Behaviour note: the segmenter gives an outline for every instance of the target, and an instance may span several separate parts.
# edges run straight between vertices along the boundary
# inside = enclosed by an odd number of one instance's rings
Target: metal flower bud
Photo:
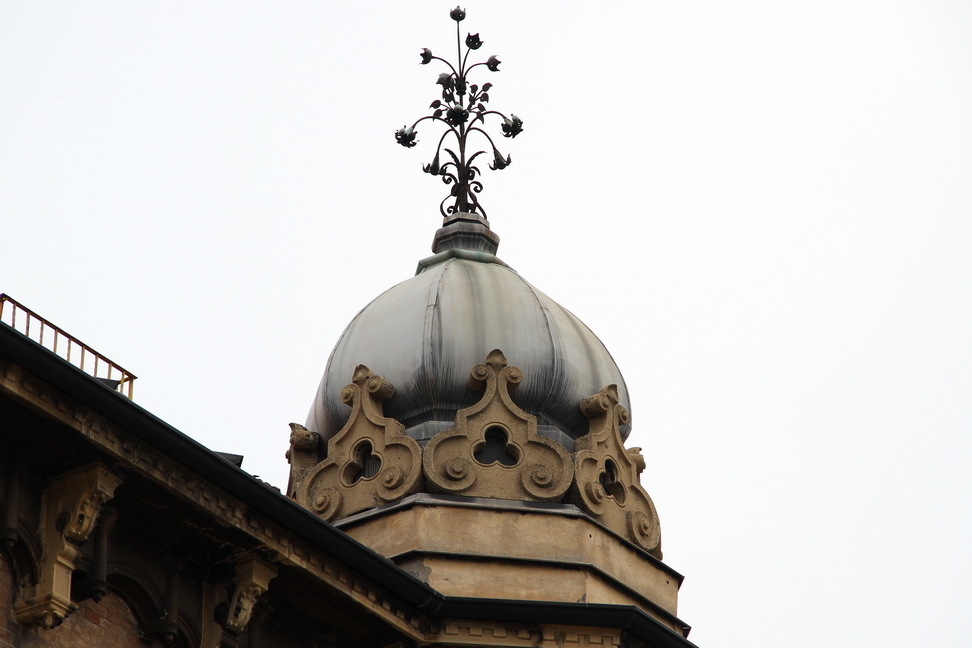
[[[453,75],[448,73],[440,73],[436,82],[436,84],[443,86],[443,90],[451,90],[454,86]]]
[[[501,170],[505,168],[511,164],[511,158],[509,155],[504,159],[498,149],[494,148],[493,151],[494,155],[494,159],[492,164],[490,164],[490,170]]]
[[[454,20],[458,22],[462,21],[466,15],[466,11],[458,6],[450,11],[450,17]]]
[[[478,33],[476,34],[468,34],[465,43],[467,47],[473,50],[479,49],[483,44],[483,42],[480,38]]]
[[[504,122],[501,126],[504,137],[514,138],[517,135],[523,131],[523,123],[521,119],[515,115],[511,114],[509,118],[504,118]]]
[[[409,148],[416,146],[417,142],[416,140],[417,132],[411,127],[404,126],[395,132],[396,142],[404,147]]]
[[[440,171],[439,153],[437,152],[431,164],[427,165],[423,165],[423,171],[430,174],[434,175],[438,175]]]
[[[420,54],[421,58],[421,64],[428,64],[432,59],[433,54],[428,48],[424,48]]]
[[[446,113],[445,120],[452,126],[458,126],[466,122],[469,117],[469,111],[460,104],[457,104],[450,106]]]
[[[498,67],[501,62],[497,57],[498,56],[493,55],[488,58],[486,65],[489,70],[494,72],[498,71]]]

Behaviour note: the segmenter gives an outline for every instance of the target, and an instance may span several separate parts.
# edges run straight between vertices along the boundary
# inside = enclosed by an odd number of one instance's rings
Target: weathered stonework
[[[618,402],[617,386],[611,385],[581,402],[581,409],[590,420],[590,430],[588,434],[576,440],[574,456],[576,479],[568,498],[592,517],[658,558],[662,559],[660,527],[656,510],[651,499],[640,483],[639,476],[646,466],[639,448],[625,449],[619,433],[619,425],[628,422],[628,413]]]
[[[290,482],[288,488],[288,496],[297,500],[297,493],[305,482],[308,474],[319,462],[318,454],[321,447],[319,434],[311,431],[296,423],[291,423],[290,446],[285,456],[291,466],[290,473]]]
[[[381,403],[394,393],[393,385],[359,364],[354,373],[353,380],[341,393],[342,401],[354,408],[348,422],[328,443],[327,459],[308,471],[306,478],[296,490],[299,502],[327,521],[338,519],[383,503],[396,500],[419,490],[422,486],[422,452],[417,442],[404,434],[404,427],[400,422],[383,416]]]
[[[42,552],[37,571],[37,580],[20,588],[14,610],[16,621],[27,627],[37,626],[47,630],[60,625],[64,618],[76,610],[78,606],[71,599],[71,578],[80,554],[79,545],[86,541],[94,527],[101,505],[112,496],[121,479],[100,463],[63,473],[49,484],[43,495],[42,540]]]
[[[484,363],[475,366],[471,371],[469,385],[473,390],[485,392],[479,402],[456,413],[456,428],[441,432],[431,439],[425,449],[423,463],[428,490],[432,492],[513,500],[560,501],[570,484],[573,476],[573,466],[569,455],[561,444],[537,434],[537,419],[514,404],[509,392],[515,390],[522,380],[522,372],[516,367],[507,365],[507,361],[501,350],[493,350]]]
[[[12,607],[8,597],[10,590],[10,573],[5,556],[0,553],[0,648],[88,648],[94,646],[101,648],[147,648],[146,643],[140,639],[137,620],[124,600],[114,593],[109,593],[99,602],[88,599],[80,603],[77,611],[65,619],[59,627],[49,632],[37,627],[28,629],[9,621]]]
[[[226,609],[225,619],[221,619],[221,625],[235,636],[241,634],[248,624],[258,599],[267,590],[269,583],[277,574],[277,568],[271,564],[253,555],[249,555],[240,559],[236,567],[235,588]]]
[[[340,529],[446,595],[459,598],[552,600],[638,607],[675,632],[686,625],[677,618],[677,597],[682,576],[620,535],[604,527],[572,504],[543,504],[479,499],[470,501],[429,494],[416,494],[394,505],[348,518],[336,524]]]
[[[297,424],[291,424],[291,489],[295,500],[330,522],[398,500],[425,488],[426,492],[498,499],[574,503],[594,519],[660,559],[660,528],[655,507],[638,479],[646,464],[638,448],[625,449],[619,430],[628,421],[627,411],[619,403],[617,387],[613,384],[578,404],[590,421],[590,433],[575,441],[575,453],[568,453],[560,443],[537,434],[537,418],[519,408],[510,397],[524,377],[517,367],[509,366],[501,350],[495,350],[470,372],[469,387],[484,394],[477,404],[458,411],[454,428],[435,435],[423,449],[405,434],[402,423],[383,416],[381,402],[393,394],[392,386],[360,364],[341,397],[354,409],[343,429],[328,442],[327,458],[313,466],[318,451],[319,436]]]
[[[618,629],[585,627],[556,624],[546,624],[529,628],[486,622],[455,621],[447,623],[440,627],[434,629],[433,639],[439,644],[457,644],[517,648],[563,648],[567,646],[574,648],[586,648],[596,646],[600,648],[611,648],[621,645],[621,633]]]

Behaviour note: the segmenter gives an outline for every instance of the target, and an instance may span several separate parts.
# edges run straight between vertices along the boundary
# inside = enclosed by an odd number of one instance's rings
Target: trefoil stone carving
[[[628,412],[619,403],[617,386],[612,384],[580,403],[581,411],[589,418],[589,433],[575,441],[574,464],[576,480],[567,498],[596,520],[650,553],[658,559],[662,559],[660,526],[656,510],[650,497],[641,485],[639,476],[646,466],[639,448],[625,449],[618,427],[628,422]]]
[[[342,401],[353,408],[347,423],[328,443],[327,458],[308,471],[306,479],[298,490],[298,501],[324,519],[331,521],[396,500],[422,489],[422,452],[418,443],[404,434],[404,426],[396,420],[384,417],[382,402],[391,397],[395,390],[389,382],[374,374],[365,365],[358,365],[354,372],[352,383],[345,387],[341,394]]]
[[[560,444],[537,434],[537,418],[521,409],[511,399],[510,392],[516,390],[523,378],[521,370],[508,364],[502,352],[497,349],[489,353],[485,363],[476,365],[470,373],[469,387],[484,394],[479,402],[457,412],[455,428],[435,435],[425,447],[423,463],[428,491],[468,496],[518,500],[560,501],[571,482],[574,470],[569,454]]]

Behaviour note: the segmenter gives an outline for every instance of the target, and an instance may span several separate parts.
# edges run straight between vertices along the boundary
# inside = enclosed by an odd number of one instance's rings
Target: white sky
[[[972,638],[972,434],[972,3],[832,0],[813,2],[730,2],[496,2],[469,4],[465,30],[481,33],[484,56],[499,54],[502,73],[489,75],[493,108],[522,116],[526,130],[505,148],[514,161],[503,173],[486,172],[482,202],[503,241],[498,256],[588,324],[613,352],[632,394],[633,443],[646,449],[645,484],[661,515],[666,562],[686,575],[679,608],[699,646],[968,646]],[[231,2],[7,2],[0,5],[0,289],[138,374],[136,402],[213,449],[245,454],[244,469],[283,486],[289,421],[303,422],[334,342],[355,313],[378,293],[413,274],[417,260],[428,255],[444,187],[419,169],[431,159],[435,130],[419,128],[420,146],[407,151],[394,143],[393,130],[417,119],[436,96],[436,69],[418,65],[421,47],[452,56],[454,29],[445,3]]]

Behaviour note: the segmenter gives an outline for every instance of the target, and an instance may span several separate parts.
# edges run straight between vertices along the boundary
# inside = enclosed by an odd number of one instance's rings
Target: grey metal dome
[[[357,364],[363,364],[393,384],[396,393],[384,404],[385,415],[403,422],[410,437],[423,441],[453,426],[456,412],[477,402],[481,395],[468,387],[469,371],[493,349],[501,349],[510,363],[523,371],[522,385],[511,395],[518,406],[538,417],[538,431],[573,450],[573,440],[589,432],[587,422],[579,407],[580,401],[612,383],[618,385],[620,404],[631,410],[622,374],[604,345],[579,319],[530,284],[488,251],[449,248],[421,262],[417,275],[389,289],[366,306],[345,329],[332,352],[305,427],[328,438],[342,428],[352,410],[340,400],[340,391],[349,383]],[[626,438],[629,425],[621,431]]]

